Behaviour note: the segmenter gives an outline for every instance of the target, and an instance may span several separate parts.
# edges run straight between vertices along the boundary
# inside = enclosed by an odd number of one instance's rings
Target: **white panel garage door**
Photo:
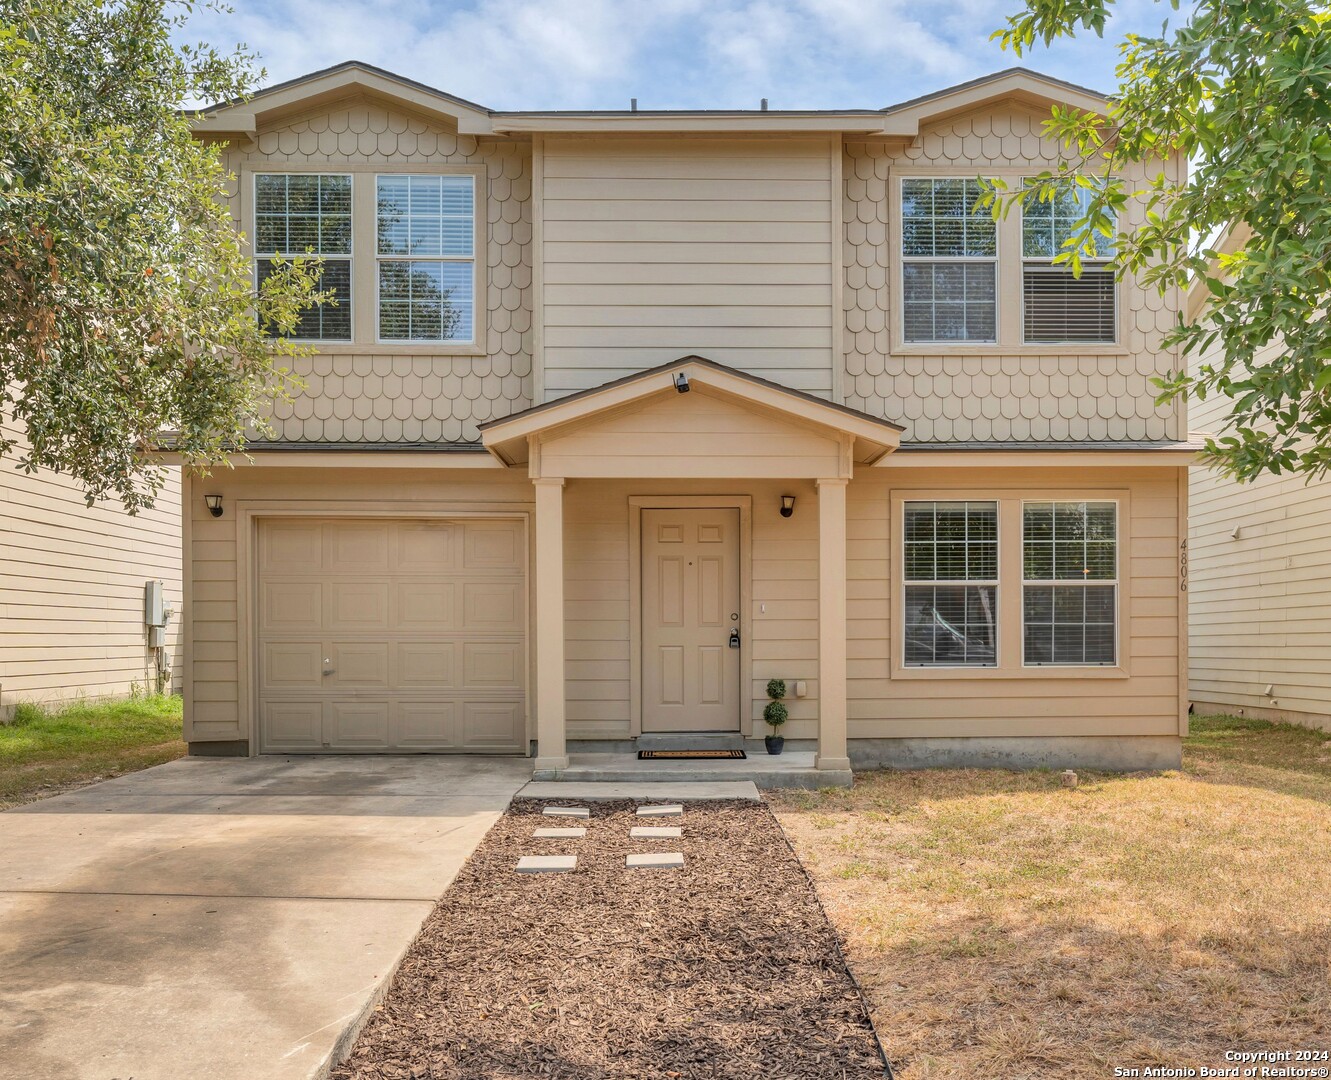
[[[525,735],[525,553],[520,520],[283,520],[261,521],[259,537],[257,616],[260,749],[265,752],[522,752]]]

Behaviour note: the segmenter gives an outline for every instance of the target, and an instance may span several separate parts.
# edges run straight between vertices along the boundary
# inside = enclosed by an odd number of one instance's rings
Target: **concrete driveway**
[[[530,773],[530,762],[519,758],[416,757],[186,759],[10,811],[0,817],[0,1075],[28,1080],[260,1080],[316,1077],[383,986],[439,895]]]

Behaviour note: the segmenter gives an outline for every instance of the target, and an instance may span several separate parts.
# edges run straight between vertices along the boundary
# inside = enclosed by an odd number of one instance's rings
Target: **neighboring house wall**
[[[155,506],[134,518],[110,501],[87,507],[81,487],[69,477],[45,471],[29,475],[17,469],[12,456],[0,463],[0,711],[7,713],[17,701],[59,701],[83,695],[92,698],[128,695],[134,688],[155,689],[156,664],[147,644],[144,617],[144,584],[151,579],[163,580],[166,599],[176,614],[168,628],[169,653],[174,668],[181,641],[181,501],[179,468],[172,468]],[[22,438],[21,433],[7,426],[6,433]]]
[[[544,384],[548,400],[694,353],[823,397],[832,395],[832,187],[840,162],[839,143],[821,137],[780,139],[545,139],[542,156],[542,262]]]
[[[1237,713],[1292,721],[1331,730],[1331,672],[1326,661],[1331,643],[1331,599],[1327,587],[1331,555],[1326,539],[1331,522],[1331,482],[1267,474],[1244,485],[1208,469],[1196,468],[1192,473],[1189,553],[1190,693],[1197,711]],[[1193,425],[1201,432],[1220,433],[1231,402],[1227,397],[1215,396],[1192,405]]]
[[[950,346],[944,356],[923,346],[901,344],[891,313],[900,310],[899,283],[899,181],[904,176],[996,176],[1009,182],[1059,166],[1058,143],[1041,135],[1041,125],[1049,116],[1012,103],[949,119],[923,132],[915,144],[847,141],[845,148],[842,262],[845,274],[844,403],[907,425],[903,440],[924,442],[1167,439],[1187,437],[1182,405],[1158,407],[1152,379],[1178,367],[1177,356],[1161,344],[1177,313],[1179,297],[1143,288],[1130,278],[1119,283],[1119,342],[1111,346]],[[1021,318],[1019,274],[1000,274],[1001,317]],[[999,226],[999,252],[1020,250],[1020,219],[1014,212]],[[1145,213],[1136,205],[1127,225],[1140,225]]]
[[[407,112],[371,102],[355,101],[325,106],[228,148],[224,160],[237,179],[231,211],[240,228],[253,237],[252,185],[254,172],[325,168],[329,172],[352,171],[356,184],[372,185],[379,166],[401,171],[417,165],[475,168],[479,179],[477,204],[489,241],[475,255],[484,268],[482,288],[477,294],[478,347],[454,348],[376,344],[374,298],[360,289],[353,344],[321,344],[320,355],[297,360],[289,366],[307,385],[294,402],[277,405],[273,417],[276,439],[341,442],[476,442],[478,424],[531,405],[531,144],[460,136]],[[374,259],[373,227],[358,235],[353,261]]]

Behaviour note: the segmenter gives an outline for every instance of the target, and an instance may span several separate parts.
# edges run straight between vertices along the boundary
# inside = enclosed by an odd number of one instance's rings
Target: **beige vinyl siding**
[[[984,469],[982,475],[962,470],[893,469],[889,466],[871,481],[851,483],[848,504],[848,660],[849,738],[971,736],[1178,735],[1180,725],[1178,659],[1183,600],[1178,579],[1178,472],[1171,469],[1082,471],[1051,469]],[[892,676],[892,658],[902,645],[892,630],[895,620],[894,599],[901,586],[890,574],[890,504],[893,498],[947,499],[952,492],[976,492],[993,499],[1096,498],[1098,492],[1126,492],[1127,509],[1119,517],[1120,602],[1119,651],[1126,677],[1087,668],[1050,668],[955,674],[945,678]],[[1021,582],[1004,575],[999,587],[1000,616],[1021,606]]]
[[[907,425],[902,441],[935,442],[980,440],[1011,441],[1183,438],[1187,429],[1183,405],[1156,406],[1153,378],[1178,367],[1177,355],[1163,347],[1163,337],[1176,320],[1181,297],[1173,291],[1163,296],[1128,279],[1119,285],[1120,324],[1118,345],[1095,349],[1076,346],[1002,349],[992,346],[893,346],[898,292],[899,234],[892,225],[893,191],[903,175],[1005,175],[1011,183],[1022,175],[1059,167],[1058,144],[1040,133],[1049,114],[1012,102],[948,119],[926,129],[911,144],[847,141],[844,148],[841,264],[842,268],[844,403]],[[1020,290],[999,319],[1021,321]],[[1137,226],[1145,219],[1142,207],[1134,202],[1126,223]],[[1017,264],[1002,254],[999,278]]]
[[[807,697],[789,699],[791,719],[785,733],[792,738],[815,738],[817,711],[817,492],[811,482],[736,481],[722,484],[679,481],[571,480],[565,488],[565,577],[567,709],[569,739],[629,738],[631,684],[630,575],[638,570],[630,565],[630,495],[743,495],[752,499],[752,591],[749,611],[751,671],[740,676],[748,679],[742,722],[753,723],[754,734],[762,734],[760,719],[768,679],[807,680]],[[778,514],[782,494],[797,495],[797,512],[788,520]]]
[[[356,314],[355,343],[322,345],[320,354],[288,362],[306,386],[290,403],[277,403],[272,418],[278,439],[313,442],[476,442],[478,424],[522,410],[532,404],[532,184],[530,143],[461,135],[444,125],[371,100],[345,100],[315,108],[259,132],[256,139],[230,145],[224,161],[239,179],[230,207],[238,227],[253,235],[242,192],[255,173],[294,170],[353,171],[355,184],[372,186],[377,171],[427,171],[441,167],[472,169],[478,173],[477,212],[484,215],[476,256],[482,265],[481,285],[475,297],[478,339],[484,342],[482,353],[450,345],[375,344],[374,304],[352,306]],[[373,260],[373,240],[362,244],[360,237],[374,235],[372,222],[359,229],[354,261]]]
[[[1323,479],[1307,483],[1300,477],[1267,475],[1243,485],[1206,468],[1192,470],[1189,554],[1190,694],[1198,706],[1284,718],[1331,730],[1331,590],[1331,550],[1326,539],[1331,527],[1331,482]],[[1219,434],[1229,405],[1228,399],[1214,397],[1191,406],[1196,429]]]
[[[850,738],[945,736],[1168,735],[1179,732],[1178,469],[1021,469],[937,470],[886,467],[861,469],[849,486],[847,515],[849,710]],[[894,677],[892,668],[895,583],[891,577],[891,503],[904,495],[942,499],[980,486],[1002,500],[1057,497],[1095,498],[1098,492],[1122,492],[1120,653],[1125,673],[1065,668],[953,678]],[[765,733],[760,720],[768,678],[806,682],[806,696],[797,698],[791,685],[789,738],[815,738],[818,718],[818,491],[810,480],[570,479],[563,489],[565,529],[565,654],[567,733],[570,739],[629,738],[631,729],[632,641],[630,498],[649,496],[658,507],[676,496],[731,496],[751,503],[751,564],[747,603],[748,687],[742,720],[753,736]],[[268,468],[245,469],[194,484],[190,501],[194,586],[191,616],[194,698],[187,709],[190,739],[238,740],[250,738],[238,619],[243,618],[237,553],[241,503],[289,513],[302,509],[404,516],[469,508],[510,511],[530,507],[532,489],[522,474],[464,470]],[[214,520],[202,505],[204,488],[224,493],[228,513]],[[1002,579],[1000,605],[1020,604],[1020,582]],[[779,516],[781,495],[797,497],[793,517]]]
[[[81,695],[94,698],[127,695],[133,687],[154,688],[155,664],[147,647],[144,620],[144,583],[149,579],[163,580],[166,599],[177,613],[167,633],[172,661],[179,657],[181,590],[180,470],[172,468],[155,506],[133,518],[112,501],[87,507],[79,485],[69,477],[45,471],[30,475],[14,468],[13,458],[0,463],[0,712],[23,700],[56,701]],[[7,426],[6,432],[22,439],[21,432]]]
[[[242,508],[245,503],[262,504],[267,514],[278,516],[316,509],[404,518],[455,511],[525,512],[531,501],[531,488],[521,475],[450,469],[243,468],[190,482],[190,564],[193,576],[188,625],[188,665],[192,671],[192,694],[186,697],[186,738],[192,741],[230,741],[251,739],[252,705],[242,702],[253,661],[242,645],[250,635],[242,630],[242,601],[250,609],[253,567],[242,571],[247,547],[242,541]],[[224,516],[213,519],[203,501],[204,493],[223,494]]]
[[[553,399],[693,352],[818,395],[832,394],[832,159],[827,139],[550,139],[542,147],[542,331],[546,397]]]

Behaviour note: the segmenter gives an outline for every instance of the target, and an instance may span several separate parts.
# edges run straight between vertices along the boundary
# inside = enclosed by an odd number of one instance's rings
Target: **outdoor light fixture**
[[[792,516],[796,499],[794,495],[783,495],[781,498],[781,505],[780,512],[781,516],[788,518]]]
[[[674,384],[677,391],[682,394],[690,392],[690,386],[687,372],[681,371],[675,374],[674,379]]]
[[[223,513],[222,498],[221,494],[209,494],[204,496],[205,502],[210,514],[214,517],[221,517]]]

